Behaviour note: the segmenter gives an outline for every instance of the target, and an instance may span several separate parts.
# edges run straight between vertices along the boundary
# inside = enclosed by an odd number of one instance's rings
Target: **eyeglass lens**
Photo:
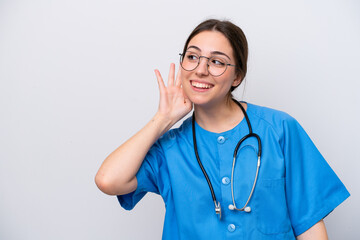
[[[218,76],[224,73],[226,69],[228,64],[227,61],[223,58],[216,56],[215,56],[208,58],[204,56],[200,56],[194,52],[188,51],[183,55],[181,55],[181,59],[180,60],[182,68],[187,71],[191,71],[198,67],[201,58],[206,58],[208,67],[208,70],[210,74],[214,76]]]

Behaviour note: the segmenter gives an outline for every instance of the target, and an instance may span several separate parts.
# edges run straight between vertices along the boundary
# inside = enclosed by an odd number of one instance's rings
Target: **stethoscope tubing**
[[[252,132],[252,127],[249,119],[247,114],[245,110],[239,102],[234,99],[231,99],[239,106],[243,113],[247,123],[249,131],[249,133],[242,138],[240,140],[237,144],[234,151],[233,158],[231,177],[231,190],[233,205],[231,210],[235,210],[249,212],[251,211],[251,208],[247,206],[250,201],[254,191],[257,182],[260,165],[261,153],[262,148],[261,145],[261,141],[260,137],[256,134]],[[243,208],[237,208],[235,202],[233,185],[234,171],[237,153],[239,148],[244,141],[251,137],[255,137],[258,143],[258,147],[257,158],[258,156],[257,164],[257,168],[252,188],[248,198]],[[193,136],[194,150],[197,161],[201,169],[209,187],[215,207],[216,214],[219,214],[221,220],[221,209],[220,202],[216,201],[216,196],[214,192],[213,187],[205,169],[202,164],[198,153],[197,146],[195,130],[195,112],[193,112],[192,121],[192,128]]]
[[[205,169],[204,168],[198,154],[197,145],[197,143],[195,133],[195,123],[194,125],[195,119],[195,115],[193,112],[192,120],[193,124],[192,125],[193,134],[193,138],[195,153],[197,161],[205,177],[210,189],[213,200],[216,207],[216,203],[217,203],[215,194],[210,180]]]

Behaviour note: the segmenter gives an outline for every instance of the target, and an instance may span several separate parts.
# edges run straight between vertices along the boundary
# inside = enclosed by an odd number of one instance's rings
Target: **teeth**
[[[211,88],[211,85],[203,83],[200,83],[192,81],[191,83],[193,87],[194,86],[198,88],[207,88],[205,89]]]

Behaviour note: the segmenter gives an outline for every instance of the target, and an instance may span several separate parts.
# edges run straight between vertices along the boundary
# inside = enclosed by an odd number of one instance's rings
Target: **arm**
[[[133,191],[137,188],[137,182],[136,175],[148,151],[158,138],[173,126],[178,121],[191,111],[192,107],[192,103],[187,99],[182,90],[181,85],[180,70],[175,82],[175,65],[171,64],[168,82],[168,86],[166,87],[158,70],[155,70],[160,92],[160,98],[159,109],[153,118],[148,124],[132,137],[119,147],[106,158],[102,164],[95,177],[95,181],[99,189],[105,193],[111,195],[121,195],[129,193]]]
[[[322,220],[300,235],[295,239],[299,240],[328,240],[328,238],[324,221]]]
[[[137,186],[137,181],[135,176],[140,167],[147,152],[155,141],[168,129],[171,127],[171,122],[167,119],[160,115],[156,114],[150,122],[143,128],[109,155],[102,164],[96,175],[95,181],[99,189],[105,193],[111,195],[122,195],[134,191]]]

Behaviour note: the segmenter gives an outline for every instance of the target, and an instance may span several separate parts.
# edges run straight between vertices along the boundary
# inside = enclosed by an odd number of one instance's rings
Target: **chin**
[[[203,96],[195,95],[197,96],[193,96],[189,97],[190,101],[196,106],[206,106],[211,105],[212,99],[207,96]]]
[[[215,92],[211,92],[201,93],[196,92],[191,89],[191,86],[187,86],[183,88],[184,92],[186,95],[194,105],[203,106],[210,106],[215,102],[219,101],[219,96],[216,96]]]

